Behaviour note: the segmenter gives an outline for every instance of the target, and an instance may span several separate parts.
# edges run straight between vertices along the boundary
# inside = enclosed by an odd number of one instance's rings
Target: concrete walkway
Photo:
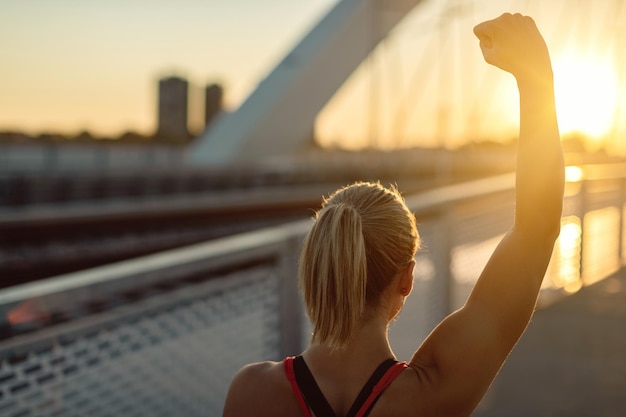
[[[616,274],[552,305],[536,312],[532,322],[514,350],[481,404],[472,417],[562,417],[626,417],[626,269]]]

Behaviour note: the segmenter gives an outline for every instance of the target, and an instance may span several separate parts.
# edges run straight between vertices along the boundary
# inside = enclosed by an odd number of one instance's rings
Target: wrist
[[[554,91],[554,78],[552,69],[550,66],[549,68],[540,70],[536,68],[530,68],[527,72],[516,74],[515,77],[520,91],[529,89],[532,90],[538,90]]]

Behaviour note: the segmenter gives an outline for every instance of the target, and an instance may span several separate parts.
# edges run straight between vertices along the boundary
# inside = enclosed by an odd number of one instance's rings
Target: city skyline
[[[0,80],[0,130],[16,129],[31,133],[50,131],[69,133],[87,130],[97,135],[113,135],[130,130],[146,134],[155,133],[157,125],[157,80],[173,74],[188,79],[192,87],[189,92],[190,130],[198,131],[203,124],[203,86],[216,83],[224,86],[224,108],[234,110],[309,28],[337,1],[333,0],[299,1],[272,0],[262,4],[247,0],[227,2],[186,0],[175,5],[162,1],[110,2],[106,4],[63,0],[52,5],[43,1],[11,2],[0,0],[0,38],[6,61]],[[322,144],[335,147],[350,144],[388,147],[405,146],[419,134],[424,142],[455,146],[461,137],[494,135],[506,139],[515,134],[516,119],[515,86],[510,78],[483,63],[471,29],[475,23],[505,11],[519,11],[533,16],[543,30],[553,55],[563,132],[579,130],[592,136],[600,136],[624,118],[623,109],[618,108],[619,80],[623,84],[623,55],[616,55],[615,34],[625,30],[614,27],[624,9],[609,1],[592,7],[590,1],[581,1],[571,8],[562,0],[546,5],[536,1],[476,1],[460,5],[455,2],[423,2],[355,74],[321,113],[316,128]],[[588,107],[570,108],[578,99],[572,85],[582,86]],[[590,109],[599,115],[589,118]]]
[[[168,76],[181,76],[197,87],[217,83],[225,85],[225,106],[233,108],[244,98],[259,80],[333,0],[296,0],[289,2],[274,0],[261,3],[245,0],[229,2],[185,0],[177,3],[162,1],[106,2],[62,0],[53,4],[45,1],[12,2],[0,0],[0,46],[4,54],[0,80],[0,129],[19,129],[31,133],[50,131],[70,133],[80,130],[88,130],[100,135],[114,135],[129,129],[149,134],[156,130],[158,79]],[[199,111],[190,115],[192,128],[202,124],[203,114]],[[203,100],[200,88],[190,90],[190,100],[199,102]],[[242,7],[250,13],[241,13]]]

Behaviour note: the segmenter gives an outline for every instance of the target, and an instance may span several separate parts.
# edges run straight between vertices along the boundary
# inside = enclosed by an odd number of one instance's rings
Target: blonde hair
[[[412,261],[419,246],[419,238],[413,214],[408,210],[402,197],[395,187],[388,189],[377,183],[366,183],[360,182],[340,189],[323,201],[322,208],[315,214],[313,226],[304,241],[299,264],[299,279],[309,317],[313,324],[313,340],[338,348],[345,345],[367,308],[378,306],[382,295],[399,271]]]

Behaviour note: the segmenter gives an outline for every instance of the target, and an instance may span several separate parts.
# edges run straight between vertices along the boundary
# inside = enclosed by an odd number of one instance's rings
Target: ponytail
[[[365,309],[367,280],[367,259],[360,214],[352,207],[341,203],[334,205],[327,205],[318,215],[314,226],[305,240],[300,261],[300,270],[301,284],[305,297],[309,316],[313,323],[313,340],[324,342],[335,348],[344,345],[351,335]]]
[[[355,183],[336,192],[323,202],[322,209],[316,214],[314,223],[304,242],[299,263],[299,279],[309,317],[313,325],[313,342],[324,343],[333,348],[343,348],[363,320],[372,310],[379,307],[383,295],[401,268],[412,260],[419,245],[419,240],[414,217],[407,208],[400,194],[395,188],[387,189],[376,183]]]

